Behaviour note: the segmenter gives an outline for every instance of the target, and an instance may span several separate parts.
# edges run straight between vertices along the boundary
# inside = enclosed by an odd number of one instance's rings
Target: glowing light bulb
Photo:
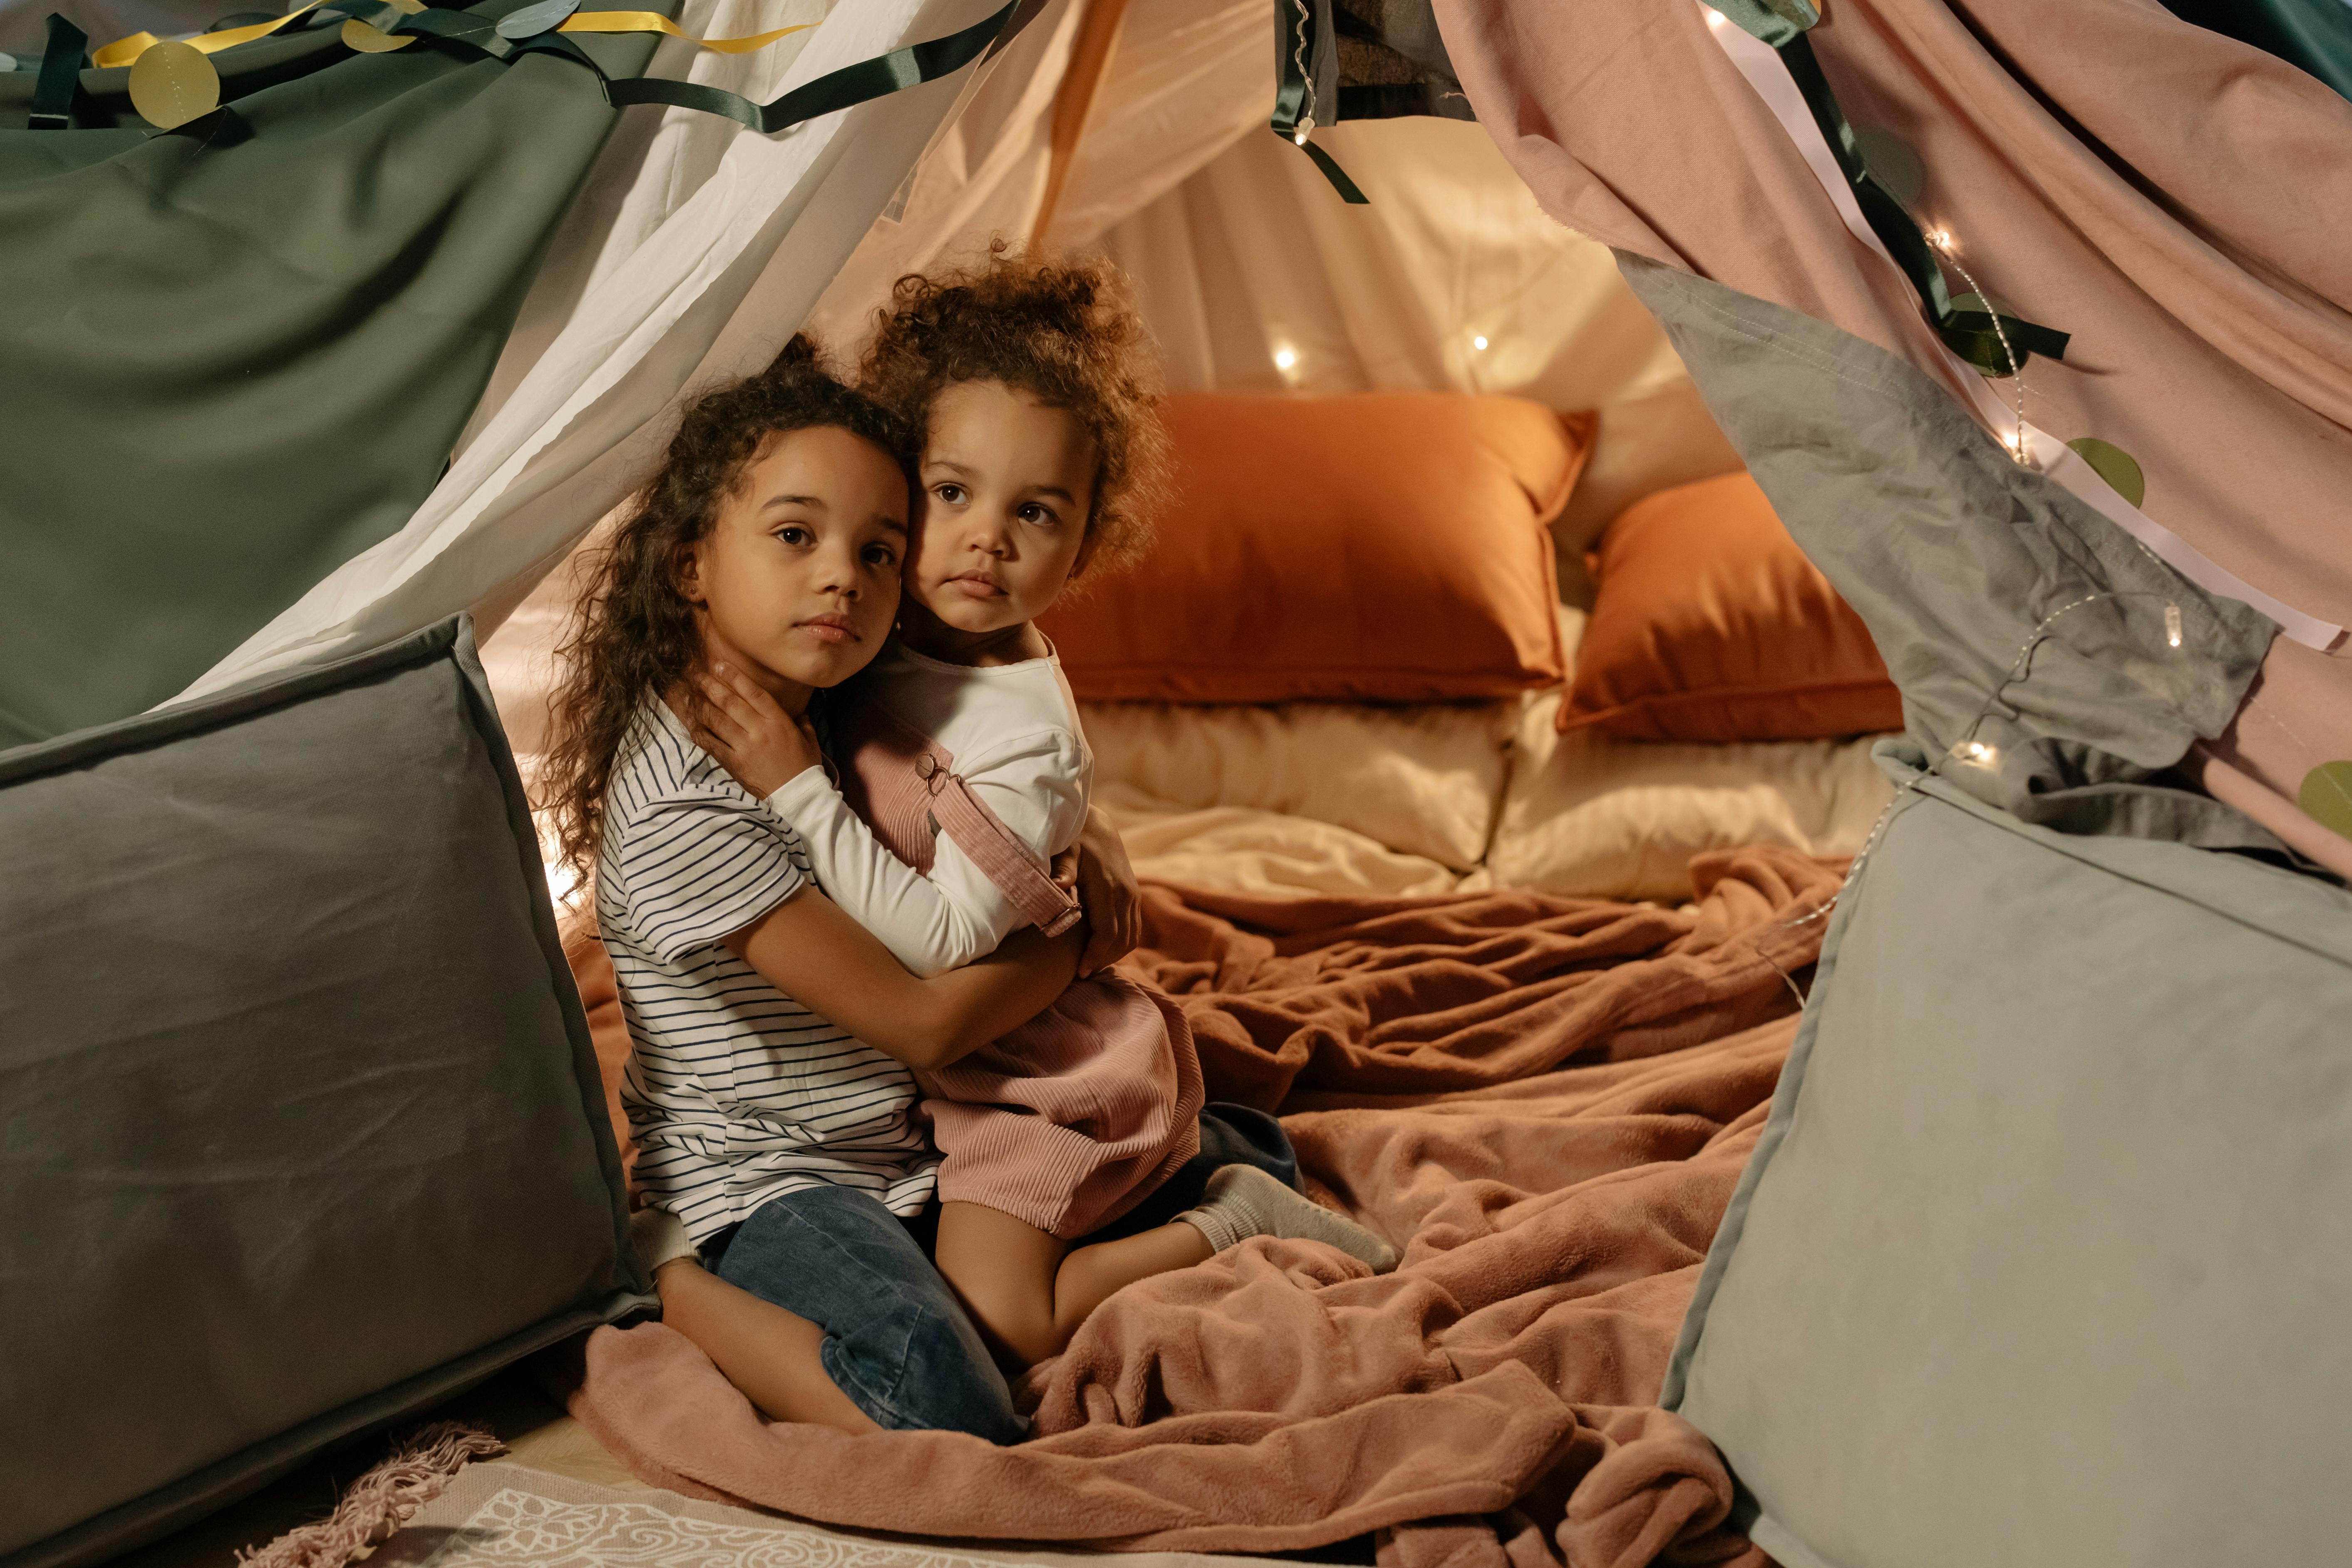
[[[1927,232],[1926,237],[1930,245],[1939,251],[1948,252],[1953,247],[1953,238],[1948,230],[1940,227]]]
[[[1478,351],[1485,351],[1488,346],[1488,339],[1483,335],[1477,335],[1473,337],[1473,348]]]
[[[1286,372],[1292,370],[1297,363],[1297,356],[1294,350],[1287,346],[1283,346],[1276,349],[1274,354],[1274,361],[1277,368]]]
[[[1719,11],[1709,8],[1706,13],[1706,22],[1709,28],[1718,30],[1727,24],[1727,18]]]
[[[1984,765],[1990,765],[1998,755],[1997,749],[1980,741],[1969,740],[1953,747],[1953,754],[1966,761]]]
[[[2182,647],[2183,637],[2182,615],[2177,603],[2168,603],[2165,609],[2165,624],[2169,647],[2176,649]]]

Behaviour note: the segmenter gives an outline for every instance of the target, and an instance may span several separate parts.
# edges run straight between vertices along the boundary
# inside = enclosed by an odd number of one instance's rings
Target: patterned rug
[[[1167,1552],[1106,1555],[1005,1547],[1001,1542],[966,1547],[841,1531],[656,1490],[618,1490],[508,1463],[469,1465],[445,1492],[367,1559],[367,1568],[1227,1568],[1267,1560]]]

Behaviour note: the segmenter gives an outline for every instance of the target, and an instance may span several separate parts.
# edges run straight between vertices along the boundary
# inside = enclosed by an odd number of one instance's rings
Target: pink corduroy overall
[[[942,1155],[939,1197],[989,1206],[1069,1241],[1123,1215],[1197,1152],[1204,1084],[1190,1026],[1177,1005],[1154,987],[1107,972],[1075,981],[1047,1010],[994,1043],[935,1073],[919,1076],[927,1096],[922,1107]],[[969,789],[945,748],[868,700],[835,714],[830,727],[844,799],[895,856],[928,875],[939,833],[947,834],[1030,921],[1052,936],[1066,930],[1081,914],[1076,902],[1052,879],[1049,867]]]

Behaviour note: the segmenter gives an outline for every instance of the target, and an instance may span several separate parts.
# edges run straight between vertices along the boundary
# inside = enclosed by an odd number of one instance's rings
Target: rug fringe
[[[349,1486],[330,1518],[292,1530],[262,1547],[240,1550],[236,1556],[240,1568],[342,1568],[365,1550],[389,1538],[421,1508],[438,1496],[470,1459],[503,1454],[506,1446],[484,1428],[455,1421],[429,1425],[410,1435],[392,1454]]]

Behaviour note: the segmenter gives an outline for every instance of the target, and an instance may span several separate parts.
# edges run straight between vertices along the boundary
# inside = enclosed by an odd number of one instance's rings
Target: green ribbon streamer
[[[1298,145],[1307,157],[1325,176],[1345,203],[1352,205],[1369,205],[1368,198],[1327,152],[1310,140]]]
[[[792,125],[948,75],[1006,42],[1043,7],[1044,0],[1008,0],[1004,5],[984,19],[955,33],[907,47],[827,73],[761,106],[741,95],[703,84],[647,79],[607,82],[607,95],[615,107],[649,102],[723,115],[762,133],[772,134]]]
[[[1941,338],[1956,353],[1990,374],[2008,374],[2037,352],[2053,360],[2063,358],[2070,335],[2002,312],[1997,317],[1990,311],[1955,309],[1934,251],[1907,211],[1868,171],[1854,136],[1802,30],[1793,32],[1775,47],[1826,141],[1868,224],[1914,285]],[[2006,333],[2008,351],[2000,339]],[[1780,0],[1785,5],[1801,0]]]
[[[516,41],[499,34],[495,21],[437,3],[421,13],[404,13],[391,5],[347,5],[323,8],[359,17],[386,34],[407,33],[494,58],[509,60],[528,53],[549,53],[572,60],[594,73],[614,107],[648,102],[712,112],[769,135],[803,121],[948,75],[1004,46],[1044,8],[1047,0],[1008,0],[997,11],[968,27],[834,70],[762,106],[731,91],[697,83],[643,79],[613,81],[571,37],[551,30]],[[69,123],[69,106],[87,37],[61,17],[52,16],[50,43],[34,100],[33,127],[61,128]]]
[[[494,58],[506,58],[518,52],[517,46],[496,32],[496,20],[478,16],[461,10],[435,8],[409,15],[387,6],[397,20],[386,19],[382,13],[371,23],[383,32],[406,32],[458,45]]]
[[[409,15],[385,5],[369,22],[385,33],[407,32],[504,60],[534,52],[558,55],[595,73],[609,102],[617,108],[642,103],[686,108],[723,116],[767,135],[803,121],[945,76],[1001,48],[1043,9],[1046,0],[1008,0],[997,12],[955,33],[911,45],[832,71],[762,106],[735,92],[703,84],[650,79],[610,79],[571,37],[551,30],[515,41],[499,34],[494,22],[460,10],[435,8]]]
[[[1369,205],[1368,198],[1327,152],[1297,135],[1306,113],[1309,83],[1298,62],[1312,59],[1317,44],[1313,9],[1302,14],[1298,0],[1275,0],[1277,24],[1277,97],[1270,124],[1273,131],[1302,150],[1347,205]],[[1337,103],[1332,105],[1336,121]]]
[[[1813,26],[1820,18],[1819,9],[1808,0],[1706,0],[1710,6],[1747,32],[1778,49]]]
[[[86,55],[87,35],[61,16],[52,12],[47,19],[48,35],[31,103],[27,128],[34,130],[62,130],[70,129],[72,103]]]

